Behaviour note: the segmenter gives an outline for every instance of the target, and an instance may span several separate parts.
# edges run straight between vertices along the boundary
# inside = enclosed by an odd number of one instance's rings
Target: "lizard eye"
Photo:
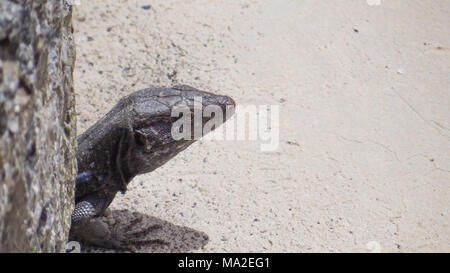
[[[171,122],[166,122],[158,121],[160,122],[155,122],[146,127],[135,130],[136,143],[141,146],[144,151],[148,153],[158,149],[159,148],[164,148],[164,145],[171,143],[173,140],[171,132],[171,128],[172,124]]]
[[[144,131],[138,130],[137,130],[135,131],[135,135],[136,143],[140,146],[142,146],[144,151],[146,152],[150,152],[152,147],[151,142],[148,138]]]

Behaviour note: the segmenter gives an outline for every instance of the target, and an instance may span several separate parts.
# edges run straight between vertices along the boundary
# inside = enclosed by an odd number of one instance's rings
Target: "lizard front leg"
[[[92,197],[87,200],[82,201],[76,204],[75,209],[72,215],[72,227],[70,233],[70,240],[80,241],[87,244],[110,249],[116,249],[130,251],[134,250],[131,246],[157,244],[167,244],[159,239],[142,239],[141,237],[157,229],[162,228],[158,225],[154,225],[146,227],[140,227],[138,224],[142,221],[142,217],[138,217],[133,220],[127,225],[120,227],[114,224],[108,223],[108,216],[104,216],[98,215],[98,212],[104,210],[109,204],[108,200],[96,200]],[[133,229],[134,226],[139,226],[139,229]]]

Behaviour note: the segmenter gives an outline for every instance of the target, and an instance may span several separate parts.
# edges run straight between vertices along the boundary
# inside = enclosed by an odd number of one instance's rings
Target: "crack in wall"
[[[407,157],[409,158],[404,159],[400,159],[397,152],[390,148],[386,145],[382,143],[374,141],[370,139],[361,140],[348,138],[341,135],[333,132],[333,133],[337,138],[339,140],[343,140],[348,142],[352,142],[360,144],[364,144],[371,143],[378,146],[382,147],[385,150],[392,154],[397,161],[401,163],[404,163],[415,157],[422,157],[426,159],[427,161],[431,163],[435,170],[446,172],[450,173],[450,170],[445,169],[437,166],[435,159],[425,155],[421,154],[417,154]]]

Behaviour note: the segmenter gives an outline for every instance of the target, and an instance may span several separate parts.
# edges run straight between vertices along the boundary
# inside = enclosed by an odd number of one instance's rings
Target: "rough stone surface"
[[[43,252],[64,251],[70,224],[70,217],[73,206],[74,178],[76,174],[75,154],[76,150],[76,123],[74,93],[72,76],[75,54],[72,32],[71,9],[69,2],[52,0],[44,1],[13,1],[1,0],[0,5],[0,252]]]

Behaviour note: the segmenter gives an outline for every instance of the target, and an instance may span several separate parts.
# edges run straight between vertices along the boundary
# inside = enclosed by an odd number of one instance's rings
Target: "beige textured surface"
[[[450,29],[450,1],[381,1],[381,5],[370,6],[365,0],[343,1],[205,1],[82,1],[74,9],[75,34],[78,54],[75,76],[79,134],[109,110],[121,96],[152,85],[188,84],[201,89],[229,95],[240,104],[280,104],[280,144],[276,152],[266,153],[260,151],[258,142],[226,141],[199,141],[156,172],[136,178],[125,196],[119,196],[111,207],[118,209],[125,208],[206,234],[210,240],[202,247],[182,250],[207,252],[230,251],[299,252],[322,251],[331,252],[380,250],[385,251],[450,251]]]

